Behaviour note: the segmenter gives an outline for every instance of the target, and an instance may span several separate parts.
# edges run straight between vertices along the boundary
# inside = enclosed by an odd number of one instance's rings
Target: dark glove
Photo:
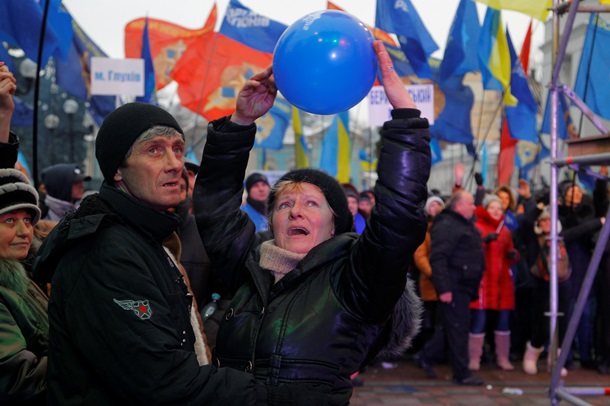
[[[510,250],[507,255],[508,259],[514,259],[518,258],[518,252],[515,250]]]
[[[481,173],[477,172],[475,173],[474,174],[475,181],[478,187],[483,185],[483,178]]]
[[[485,243],[489,243],[496,240],[498,236],[498,233],[491,233],[489,234],[483,238],[483,242]]]

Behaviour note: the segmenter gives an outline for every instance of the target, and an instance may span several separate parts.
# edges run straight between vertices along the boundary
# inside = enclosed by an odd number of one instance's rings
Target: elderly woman
[[[360,236],[350,232],[353,222],[344,191],[336,180],[317,169],[299,169],[288,172],[273,186],[269,199],[271,240],[263,241],[250,220],[239,208],[248,156],[254,142],[256,129],[253,121],[271,108],[277,92],[269,69],[252,77],[239,93],[236,112],[230,117],[211,122],[195,191],[195,211],[201,236],[214,268],[236,294],[220,325],[214,356],[217,364],[251,372],[258,382],[258,402],[270,405],[348,405],[352,392],[350,377],[382,346],[391,327],[408,329],[418,323],[398,322],[391,317],[397,303],[405,291],[407,268],[411,255],[423,240],[427,227],[423,210],[430,167],[428,121],[422,118],[393,68],[392,63],[381,42],[376,41],[374,45],[379,61],[386,94],[394,108],[391,121],[385,123],[381,132],[383,145],[378,167],[379,179],[375,188],[377,203],[367,226]],[[421,303],[406,306],[421,309]]]
[[[47,371],[47,345],[48,335],[47,298],[39,288],[31,281],[26,270],[31,254],[31,247],[34,237],[34,226],[40,218],[37,193],[23,173],[14,169],[0,169],[0,355],[0,404],[45,404],[46,377]]]

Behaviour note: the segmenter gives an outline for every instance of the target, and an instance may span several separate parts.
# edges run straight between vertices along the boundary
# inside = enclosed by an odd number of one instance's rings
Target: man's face
[[[264,202],[266,202],[270,192],[270,186],[266,183],[262,181],[259,181],[252,186],[249,192],[249,197],[254,200]]]
[[[353,216],[355,216],[358,212],[359,204],[358,199],[352,196],[348,196],[347,198],[348,208],[352,215]]]
[[[464,193],[459,200],[456,202],[454,210],[468,220],[469,220],[473,217],[475,209],[474,199],[471,193]]]
[[[180,134],[176,132],[171,136],[159,136],[143,141],[136,141],[132,148],[132,153],[126,161],[126,166],[119,169],[114,177],[115,182],[123,181],[128,189],[128,193],[142,203],[158,211],[163,211],[176,206],[180,203],[180,182],[184,160],[185,143]]]
[[[71,193],[72,201],[75,202],[81,200],[84,192],[84,181],[80,181],[75,183],[72,186],[72,195]]]

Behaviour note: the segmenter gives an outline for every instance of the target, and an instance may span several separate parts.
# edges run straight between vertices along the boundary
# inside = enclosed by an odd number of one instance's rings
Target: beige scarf
[[[270,270],[270,271],[274,277],[276,283],[282,279],[287,274],[293,270],[306,255],[307,254],[298,254],[281,248],[276,245],[273,240],[262,242],[261,247],[261,255],[259,264],[262,268]]]

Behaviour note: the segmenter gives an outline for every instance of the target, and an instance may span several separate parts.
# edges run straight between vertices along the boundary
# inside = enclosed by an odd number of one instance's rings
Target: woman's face
[[[565,199],[566,205],[571,206],[578,206],[582,201],[582,199],[583,195],[582,190],[579,186],[575,185],[573,186],[568,188],[565,194]]]
[[[21,260],[26,258],[33,238],[33,226],[31,223],[32,215],[29,211],[23,210],[18,210],[6,213],[0,215],[0,258],[4,259]]]
[[[493,201],[488,204],[486,209],[487,211],[493,219],[498,220],[502,218],[503,214],[503,210],[502,203],[497,201]]]
[[[436,201],[431,201],[428,208],[428,214],[430,217],[434,217],[441,212],[443,208],[440,203]]]
[[[551,223],[550,218],[545,218],[538,221],[538,226],[542,231],[544,234],[548,234],[550,233]]]
[[[304,254],[308,252],[317,245],[331,238],[334,234],[334,216],[324,195],[318,187],[308,183],[303,182],[280,191],[276,198],[272,216],[272,226],[275,242],[278,247],[295,253]]]
[[[503,211],[505,211],[509,208],[510,204],[510,197],[508,193],[504,191],[498,191],[497,194],[501,201],[501,206]]]

